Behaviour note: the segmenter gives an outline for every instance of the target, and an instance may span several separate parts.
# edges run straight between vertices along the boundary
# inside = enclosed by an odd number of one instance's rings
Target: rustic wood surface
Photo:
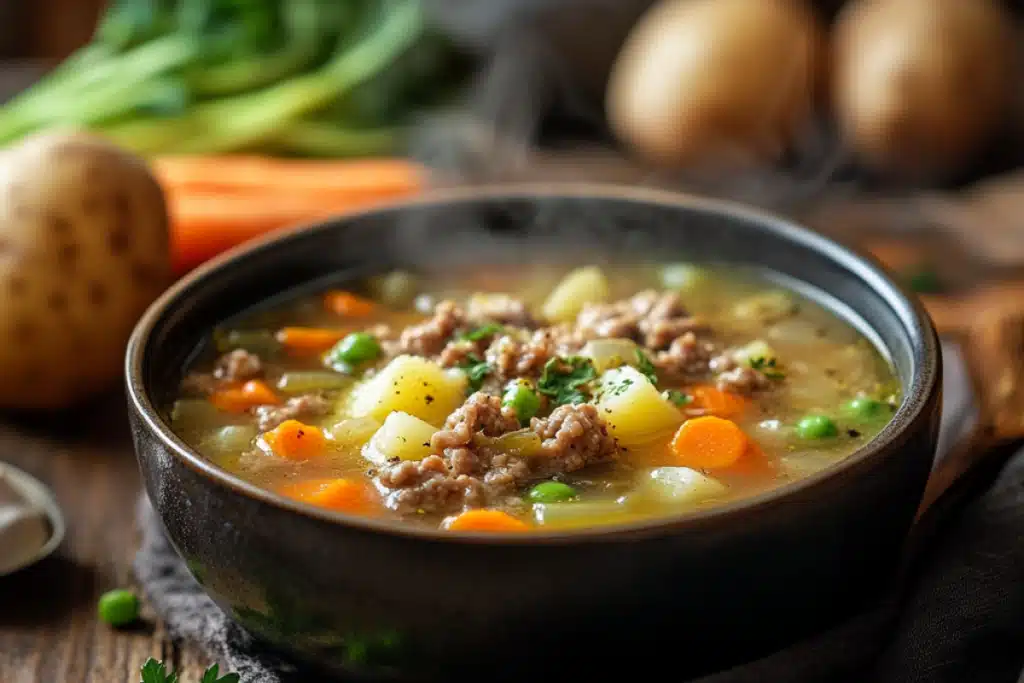
[[[161,659],[182,670],[182,683],[197,683],[207,663],[195,649],[176,647],[148,613],[144,626],[121,632],[104,625],[96,618],[96,601],[105,590],[134,585],[131,567],[137,543],[133,512],[140,487],[138,471],[127,428],[126,408],[119,391],[76,414],[31,419],[7,419],[0,423],[0,458],[33,474],[52,487],[68,520],[66,541],[54,556],[17,574],[0,578],[0,680],[4,683],[138,683],[141,666],[150,657]]]

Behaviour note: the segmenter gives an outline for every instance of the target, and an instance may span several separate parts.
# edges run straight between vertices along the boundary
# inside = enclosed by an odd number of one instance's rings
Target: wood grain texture
[[[18,574],[0,579],[0,680],[4,683],[138,683],[140,668],[147,658],[156,657],[181,668],[184,683],[198,682],[206,663],[200,653],[176,646],[146,611],[144,625],[127,631],[117,631],[101,623],[95,615],[97,598],[108,589],[134,585],[131,566],[137,544],[134,511],[140,483],[128,432],[126,410],[119,392],[76,414],[0,422],[0,457],[35,475],[52,487],[69,521],[67,539],[56,555]]]

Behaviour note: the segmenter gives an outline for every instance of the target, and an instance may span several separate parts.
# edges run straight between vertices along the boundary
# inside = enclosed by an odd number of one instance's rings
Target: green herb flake
[[[761,371],[764,376],[769,379],[779,380],[785,378],[785,373],[777,366],[777,362],[775,358],[767,359],[763,357],[751,358],[749,362],[750,367],[755,370]]]
[[[637,365],[637,370],[646,376],[653,385],[657,385],[658,380],[655,367],[650,359],[640,348],[636,349]]]
[[[505,328],[501,325],[496,323],[489,323],[465,332],[460,335],[458,339],[473,342],[477,342],[503,333]]]
[[[467,377],[470,390],[475,391],[479,390],[487,376],[493,371],[490,364],[473,354],[469,354],[464,361],[459,367],[463,370]]]
[[[662,393],[663,397],[678,407],[681,407],[687,405],[693,401],[693,397],[679,390],[671,389],[673,390],[668,390]]]
[[[591,359],[576,356],[551,358],[545,365],[541,376],[537,384],[537,390],[552,399],[555,405],[575,404],[585,402],[591,394],[586,386],[597,378],[597,372]]]

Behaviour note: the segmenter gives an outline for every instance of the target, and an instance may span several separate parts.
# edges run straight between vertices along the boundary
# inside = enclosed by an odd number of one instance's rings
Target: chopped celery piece
[[[176,429],[180,428],[188,430],[193,430],[200,427],[215,425],[224,422],[224,415],[211,403],[205,399],[179,399],[173,404],[170,416],[172,424]]]
[[[709,282],[710,274],[707,269],[693,264],[680,263],[666,265],[661,269],[660,276],[661,283],[664,288],[687,293],[693,292]]]
[[[360,447],[367,443],[383,424],[374,418],[368,417],[345,419],[332,426],[329,430],[336,444],[342,447]]]
[[[203,441],[200,448],[208,457],[225,457],[236,456],[248,449],[257,435],[257,427],[250,425],[227,425],[219,429]]]
[[[419,280],[411,273],[399,270],[371,278],[368,286],[374,297],[386,306],[393,308],[404,308],[412,304],[419,292]]]
[[[283,374],[277,382],[277,388],[285,393],[298,394],[318,391],[342,389],[351,385],[353,381],[351,377],[330,371],[295,371]]]
[[[523,429],[507,433],[497,437],[488,437],[478,433],[474,438],[475,442],[501,453],[523,457],[534,457],[540,455],[542,451],[542,440],[537,433],[529,429]]]
[[[641,516],[631,512],[628,506],[619,500],[594,500],[590,501],[579,501],[548,503],[534,503],[533,508],[533,516],[536,524],[550,528],[576,528],[627,522]]]
[[[216,330],[214,334],[214,342],[219,353],[224,353],[238,349],[243,349],[252,353],[270,355],[274,353],[281,347],[271,330]]]

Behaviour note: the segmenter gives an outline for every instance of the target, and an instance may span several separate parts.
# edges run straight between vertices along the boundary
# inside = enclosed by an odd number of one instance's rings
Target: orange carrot
[[[251,408],[261,405],[271,405],[278,404],[280,400],[274,391],[265,383],[259,380],[251,380],[239,387],[229,387],[215,392],[208,398],[217,408],[226,412],[243,412]]]
[[[728,468],[728,472],[746,477],[754,477],[763,478],[770,477],[776,474],[778,469],[774,461],[770,459],[767,454],[751,439],[746,450],[736,463]]]
[[[157,158],[150,164],[161,183],[176,190],[199,191],[252,191],[265,192],[269,189],[283,193],[300,192],[315,192],[321,195],[331,193],[349,196],[362,193],[375,195],[387,191],[407,192],[419,189],[424,183],[424,168],[411,161],[401,158],[376,158],[329,160],[308,160],[242,155],[203,156],[169,156]]]
[[[349,333],[345,330],[318,328],[292,327],[286,327],[279,330],[276,336],[279,342],[291,351],[298,353],[318,353],[328,350]]]
[[[272,430],[263,434],[263,440],[276,456],[292,460],[306,460],[320,456],[325,451],[326,439],[322,430],[315,426],[304,424],[296,420],[286,420]]]
[[[522,521],[500,510],[486,509],[472,509],[461,513],[446,524],[445,528],[452,531],[516,532],[526,531],[530,528]]]
[[[410,192],[381,191],[375,194],[365,193],[355,196],[341,196],[323,197],[308,193],[285,194],[278,191],[268,178],[268,186],[259,192],[232,193],[212,191],[202,192],[174,190],[167,191],[168,208],[171,220],[171,242],[173,267],[178,274],[189,270],[224,251],[250,240],[287,227],[344,215],[379,202],[408,196]]]
[[[749,439],[736,424],[723,418],[708,415],[687,420],[676,433],[671,443],[670,449],[677,457],[680,465],[697,469],[712,469],[732,466],[742,457],[749,444]]]
[[[324,298],[325,307],[337,315],[349,317],[365,317],[371,315],[375,309],[375,304],[369,300],[347,291],[334,290],[327,293]]]
[[[726,418],[739,416],[747,409],[748,401],[738,394],[721,390],[713,386],[707,385],[695,386],[691,391],[694,401],[686,408],[697,408],[708,414]]]
[[[368,485],[349,479],[318,479],[294,483],[282,488],[281,493],[288,497],[320,507],[357,515],[368,515],[374,512],[378,502],[374,493]]]

